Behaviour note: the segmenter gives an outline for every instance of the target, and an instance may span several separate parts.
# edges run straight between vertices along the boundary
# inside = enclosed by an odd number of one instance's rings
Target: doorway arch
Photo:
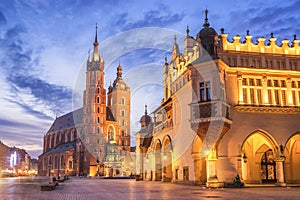
[[[161,181],[162,179],[162,170],[161,153],[162,145],[160,140],[158,139],[155,143],[155,152],[154,150],[155,158],[155,181]]]
[[[171,137],[168,135],[166,135],[163,140],[162,146],[163,148],[163,181],[168,182],[172,181],[172,149],[173,151]]]
[[[206,169],[206,157],[205,157],[203,152],[201,152],[201,147],[203,143],[203,142],[199,136],[197,135],[196,135],[193,141],[192,146],[192,152],[191,152],[194,162],[194,171],[196,184],[201,185],[205,184],[207,180]]]
[[[300,132],[298,132],[290,137],[287,142],[284,149],[284,156],[286,157],[285,162],[284,169],[285,173],[286,183],[300,183],[300,171],[299,173],[300,165]]]
[[[256,130],[247,137],[244,141],[241,148],[242,166],[242,179],[247,183],[274,183],[277,181],[276,176],[276,164],[275,159],[279,153],[278,150],[278,146],[274,138],[268,133],[262,130]]]

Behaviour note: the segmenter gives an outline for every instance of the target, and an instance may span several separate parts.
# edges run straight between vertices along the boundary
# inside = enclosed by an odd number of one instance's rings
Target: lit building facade
[[[9,147],[0,141],[0,177],[3,176],[10,176],[23,175],[21,176],[35,174],[36,172],[33,168],[32,164],[32,160],[28,153],[23,149],[22,149],[15,147]]]
[[[248,30],[242,43],[240,34],[234,37],[230,43],[223,28],[220,35],[209,24],[206,11],[206,17],[202,28],[195,38],[189,35],[189,28],[184,41],[184,53],[180,51],[175,37],[171,60],[165,60],[164,69],[164,98],[160,106],[153,113],[152,129],[145,134],[137,133],[136,138],[138,143],[144,150],[137,150],[137,158],[143,164],[136,170],[147,180],[157,180],[191,184],[205,184],[209,187],[224,187],[228,183],[232,183],[235,176],[239,174],[244,182],[257,184],[272,183],[279,185],[285,185],[289,183],[300,183],[300,153],[300,106],[300,51],[299,42],[295,35],[292,41],[286,39],[281,41],[281,45],[276,45],[276,39],[272,33],[267,43],[266,38],[258,38],[257,43],[252,42],[252,37]],[[149,143],[143,145],[145,138]]]
[[[105,72],[104,74],[105,64],[103,58],[100,57],[98,48],[97,27],[96,32],[93,52],[88,58],[86,72],[86,87],[83,93],[83,107],[60,117],[56,118],[49,130],[44,137],[44,145],[43,154],[39,156],[39,175],[75,175],[92,176],[99,175],[114,176],[118,174],[130,174],[132,171],[130,164],[131,159],[130,152],[130,87],[126,84],[122,78],[122,66],[117,66],[117,76],[112,87],[111,85],[107,94],[104,84]]]

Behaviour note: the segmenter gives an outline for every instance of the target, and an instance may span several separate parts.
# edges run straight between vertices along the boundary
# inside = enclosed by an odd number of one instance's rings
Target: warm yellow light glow
[[[210,152],[211,151],[207,150],[205,151],[205,155],[207,155],[208,156]]]
[[[165,155],[163,155],[163,159],[166,160],[167,160],[167,156]]]

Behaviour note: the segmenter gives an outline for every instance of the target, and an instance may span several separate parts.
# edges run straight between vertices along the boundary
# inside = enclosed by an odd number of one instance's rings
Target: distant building
[[[49,130],[44,137],[44,143],[43,154],[39,156],[39,175],[77,175],[92,176],[99,175],[114,176],[118,174],[130,174],[132,170],[130,152],[130,88],[122,78],[122,65],[117,66],[117,76],[114,82],[108,89],[108,94],[104,86],[104,72],[105,64],[103,58],[100,57],[98,48],[97,27],[96,32],[93,52],[88,58],[86,72],[86,87],[83,94],[83,107],[60,117],[56,118]]]
[[[30,175],[31,165],[31,159],[28,153],[23,149],[18,148],[14,147],[9,147],[0,141],[0,170],[1,176],[24,175]]]
[[[232,42],[228,41],[227,35],[222,28],[220,36],[211,26],[208,21],[206,9],[206,17],[202,28],[195,38],[189,35],[189,28],[184,41],[184,53],[180,52],[176,39],[173,47],[171,61],[165,60],[164,71],[164,97],[159,107],[151,114],[153,118],[148,120],[149,116],[144,117],[147,122],[136,135],[137,171],[145,180],[172,181],[177,183],[196,184],[205,184],[209,187],[222,187],[228,183],[232,183],[235,176],[239,174],[244,182],[257,184],[272,183],[283,186],[287,183],[300,183],[300,52],[299,41],[296,37],[291,41],[287,39],[281,41],[281,45],[276,45],[276,39],[272,33],[268,41],[263,37],[259,38],[255,44],[248,30],[243,42],[240,35],[236,35]]]

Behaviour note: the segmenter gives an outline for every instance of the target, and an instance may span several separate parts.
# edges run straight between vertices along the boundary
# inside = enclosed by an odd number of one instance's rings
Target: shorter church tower
[[[114,81],[112,86],[109,86],[108,97],[108,107],[111,111],[115,118],[119,126],[118,141],[116,141],[117,145],[123,150],[130,151],[130,88],[125,82],[122,77],[122,67],[119,62],[119,66],[117,68],[117,76],[115,80]]]

